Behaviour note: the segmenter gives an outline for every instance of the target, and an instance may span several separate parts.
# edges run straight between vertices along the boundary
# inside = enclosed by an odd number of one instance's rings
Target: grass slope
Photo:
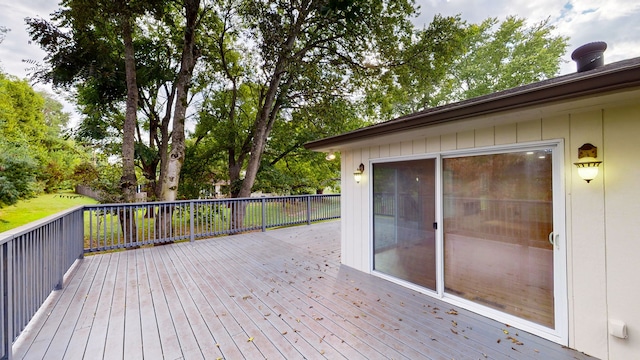
[[[0,233],[31,222],[79,205],[95,204],[98,202],[91,198],[69,192],[64,192],[55,194],[46,194],[32,199],[21,201],[14,205],[0,209]]]

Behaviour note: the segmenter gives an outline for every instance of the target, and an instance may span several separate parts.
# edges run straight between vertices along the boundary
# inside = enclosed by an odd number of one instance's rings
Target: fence
[[[126,204],[118,204],[91,206],[85,207],[85,252],[102,251],[121,248],[128,248],[184,240],[192,241],[201,238],[258,230],[264,231],[269,228],[300,224],[311,224],[312,222],[340,218],[340,194],[337,195],[304,195],[300,196],[230,199],[216,199]]]
[[[36,222],[0,234],[0,317],[0,359],[11,359],[13,343],[52,291],[62,287],[64,274],[71,268],[75,260],[90,252],[137,247],[150,244],[160,244],[172,241],[190,240],[248,231],[265,231],[269,228],[315,222],[340,218],[340,194],[334,195],[309,195],[282,197],[203,200],[86,206],[75,208]]]
[[[0,301],[0,314],[3,318],[0,322],[0,359],[11,359],[11,345],[52,291],[62,287],[64,274],[83,253],[82,239],[83,235],[83,207],[78,207],[25,226],[0,234],[0,293],[2,297]]]

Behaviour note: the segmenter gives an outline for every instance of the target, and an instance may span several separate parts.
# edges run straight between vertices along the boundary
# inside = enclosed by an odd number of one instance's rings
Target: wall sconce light
[[[598,168],[602,161],[596,160],[597,154],[597,147],[589,143],[586,143],[580,147],[578,153],[578,157],[579,161],[573,164],[578,168],[578,175],[588,183],[595,178],[598,174]]]
[[[361,181],[362,175],[364,171],[364,164],[361,163],[358,168],[354,171],[354,178],[356,182],[357,183],[359,183]]]
[[[332,151],[328,152],[325,158],[327,161],[331,161],[335,159],[336,157],[335,153]]]

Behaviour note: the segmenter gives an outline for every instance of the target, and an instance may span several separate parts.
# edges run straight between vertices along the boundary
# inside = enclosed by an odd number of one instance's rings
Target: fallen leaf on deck
[[[255,339],[253,337],[249,337],[251,338],[248,338],[247,342],[251,342]]]
[[[446,312],[447,314],[454,315],[458,315],[458,312],[456,310],[452,309],[450,311]]]
[[[285,335],[289,332],[285,331],[284,331],[280,334]]]
[[[509,331],[505,329],[502,329],[503,333],[505,334],[509,334]]]
[[[457,335],[459,333],[453,329],[450,329],[451,332]]]

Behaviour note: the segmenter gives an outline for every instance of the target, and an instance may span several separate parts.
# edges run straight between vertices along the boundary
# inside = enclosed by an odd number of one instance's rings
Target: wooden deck
[[[66,280],[64,289],[53,293],[13,347],[16,359],[318,359],[589,359],[585,355],[508,326],[449,305],[385,280],[340,265],[340,222],[327,223],[239,235],[86,257],[73,270]]]

